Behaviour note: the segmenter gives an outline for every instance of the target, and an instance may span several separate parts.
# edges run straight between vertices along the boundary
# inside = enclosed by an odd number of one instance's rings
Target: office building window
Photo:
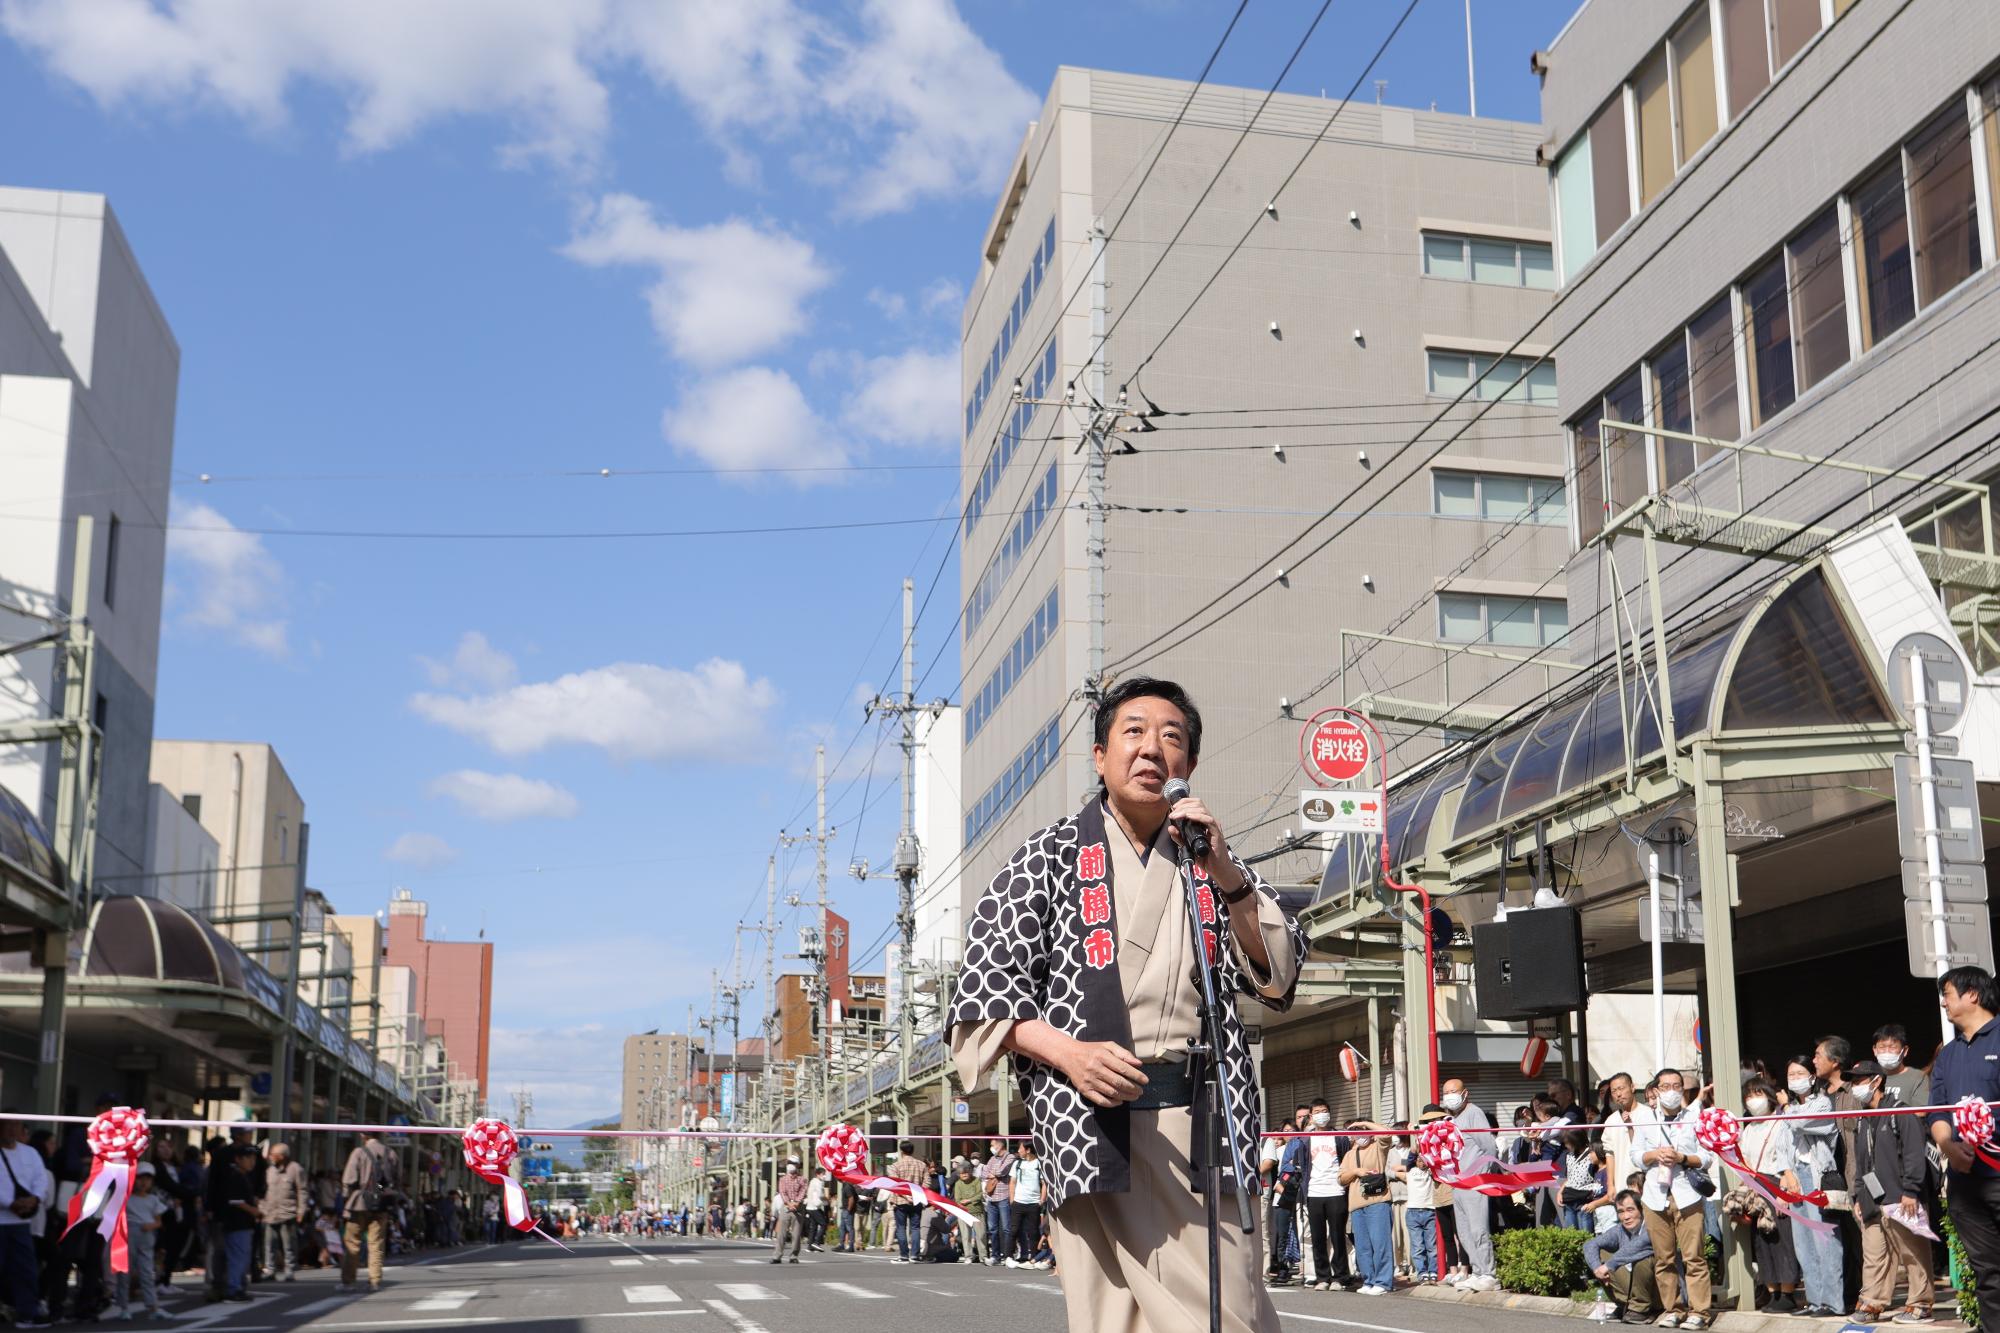
[[[1854,191],[1851,197],[1852,226],[1858,241],[1855,250],[1864,347],[1871,347],[1910,321],[1916,311],[1901,163],[1893,161]]]
[[[964,845],[969,851],[980,838],[1024,797],[1043,773],[1058,759],[1061,739],[1059,713],[1045,725],[1002,774],[972,806],[964,818]]]
[[[1798,378],[1800,391],[1807,390],[1847,362],[1850,352],[1837,210],[1829,208],[1788,243],[1786,251],[1795,308],[1798,350]]]
[[[1769,84],[1771,77],[1764,0],[1721,0],[1726,90],[1730,115],[1734,121]]]
[[[1821,25],[1820,0],[1769,0],[1773,73],[1782,68],[1819,32]]]
[[[1051,463],[1038,486],[1024,500],[1024,508],[988,563],[966,604],[964,618],[963,641],[969,647],[977,630],[1011,575],[1028,553],[1030,546],[1044,524],[1056,502],[1059,463]]]
[[[1530,477],[1499,473],[1437,470],[1433,473],[1434,513],[1446,517],[1462,517],[1508,522],[1519,519],[1542,525],[1567,524],[1566,486],[1560,479]]]
[[[1666,46],[1656,48],[1635,73],[1633,85],[1638,117],[1638,143],[1640,174],[1640,206],[1649,205],[1672,179],[1676,170]]]
[[[1726,292],[1691,322],[1687,329],[1694,432],[1713,439],[1739,440],[1743,429],[1738,398],[1734,324],[1730,297]]]
[[[1552,361],[1518,357],[1497,358],[1470,353],[1436,350],[1427,353],[1427,390],[1434,395],[1455,397],[1471,389],[1474,397],[1483,400],[1497,399],[1540,406],[1554,406],[1556,399],[1556,372]]]
[[[965,433],[970,436],[985,404],[1001,379],[1004,365],[1040,289],[1049,274],[1053,272],[1055,252],[1055,221],[1051,218],[1036,248],[1029,257],[1020,284],[1014,293],[1010,308],[989,350],[989,354],[975,380],[965,410]]]
[[[1609,482],[1609,512],[1613,515],[1641,499],[1648,493],[1647,438],[1635,432],[1606,426],[1602,432],[1606,475]],[[1641,376],[1636,369],[1606,392],[1603,408],[1604,420],[1640,424],[1644,423],[1644,403]]]
[[[1569,430],[1573,462],[1574,492],[1576,496],[1580,541],[1586,544],[1602,531],[1606,519],[1601,436],[1602,405],[1601,401],[1572,423]]]
[[[1776,256],[1742,282],[1742,296],[1750,378],[1751,423],[1754,430],[1790,405],[1796,397],[1788,288],[1783,257]]]
[[[1686,335],[1684,331],[1656,356],[1649,365],[1654,427],[1692,434],[1692,407]],[[1662,488],[1670,487],[1692,473],[1698,465],[1696,446],[1690,441],[1661,437],[1656,441],[1656,456]]]
[[[1565,283],[1584,267],[1597,248],[1597,235],[1595,227],[1593,173],[1588,134],[1580,136],[1558,157],[1555,168],[1556,197],[1563,278]]]
[[[1495,285],[1550,289],[1554,286],[1552,248],[1544,244],[1425,232],[1422,245],[1423,269],[1425,276]]]
[[[964,740],[968,743],[976,737],[1040,651],[1053,637],[1059,619],[1058,588],[1051,588],[1046,598],[1031,616],[1010,647],[1006,655],[966,706],[964,712]]]
[[[105,607],[110,610],[115,604],[115,593],[120,551],[121,523],[117,515],[111,514],[107,526],[105,568],[102,596]]]
[[[1709,10],[1705,3],[1697,6],[1694,12],[1669,39],[1674,69],[1677,153],[1679,163],[1684,164],[1712,138],[1719,126]]]
[[[1976,271],[1982,261],[1970,141],[1970,121],[1961,99],[1948,106],[1909,142],[1907,172],[1911,238],[1914,244],[1918,307],[1927,306]]]
[[[1595,239],[1600,244],[1604,243],[1631,214],[1632,208],[1626,144],[1624,101],[1622,91],[1608,102],[1593,121],[1588,131],[1594,196]]]
[[[1438,593],[1439,637],[1451,642],[1481,642],[1507,646],[1539,647],[1555,644],[1567,635],[1569,626],[1566,601],[1559,599],[1450,592]]]

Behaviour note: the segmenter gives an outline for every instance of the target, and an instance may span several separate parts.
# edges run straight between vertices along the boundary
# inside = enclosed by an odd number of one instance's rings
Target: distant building
[[[629,1035],[624,1041],[621,1080],[620,1126],[629,1129],[680,1128],[684,1122],[683,1106],[690,1098],[688,1058],[693,1045],[687,1035],[657,1032]]]
[[[220,842],[206,830],[185,803],[158,782],[149,785],[145,878],[132,883],[130,890],[169,901],[199,915],[208,915],[215,905],[220,866]]]
[[[427,903],[413,898],[407,890],[398,890],[389,907],[385,959],[389,965],[410,967],[416,981],[416,1009],[430,1029],[442,1035],[454,1078],[476,1080],[482,1099],[487,1093],[491,1027],[493,944],[484,941],[448,942],[426,937]]]
[[[151,745],[151,781],[171,795],[219,845],[217,881],[204,914],[217,921],[222,932],[268,967],[277,966],[276,946],[289,942],[289,925],[282,915],[301,910],[308,839],[304,802],[272,745],[259,742],[159,740]],[[234,920],[257,917],[278,919]]]

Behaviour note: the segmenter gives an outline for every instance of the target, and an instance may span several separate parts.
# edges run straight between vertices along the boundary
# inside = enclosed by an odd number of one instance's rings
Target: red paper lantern
[[[1530,1036],[1526,1041],[1519,1065],[1521,1074],[1528,1078],[1534,1078],[1540,1075],[1547,1057],[1549,1046],[1547,1039],[1537,1036]]]
[[[1360,1076],[1360,1057],[1353,1047],[1343,1047],[1339,1053],[1338,1062],[1342,1076],[1349,1081],[1356,1081]]]

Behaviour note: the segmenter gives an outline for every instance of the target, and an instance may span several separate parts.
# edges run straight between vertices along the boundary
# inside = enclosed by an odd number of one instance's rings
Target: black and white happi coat
[[[1131,1050],[1133,1039],[1117,961],[1119,935],[1102,796],[1094,792],[1081,811],[1030,836],[982,895],[965,930],[964,956],[951,1015],[952,1025],[1038,1018],[1080,1041],[1114,1041]],[[1044,1164],[1045,1205],[1053,1211],[1076,1195],[1129,1190],[1129,1109],[1095,1107],[1057,1069],[1011,1052],[1012,1070],[1029,1111],[1036,1149]],[[1279,1013],[1290,1007],[1297,983],[1276,999],[1258,993],[1232,950],[1229,915],[1198,869],[1205,946],[1218,965],[1225,1068],[1243,1114],[1238,1136],[1245,1161],[1255,1162],[1263,1112],[1252,1057],[1233,995],[1250,995]],[[1207,1139],[1205,1098],[1194,1105],[1195,1178],[1189,1185],[1199,1191]],[[1306,937],[1295,919],[1286,920],[1296,974],[1306,955]],[[1269,885],[1232,853],[1232,859],[1253,891],[1276,899]],[[1235,1189],[1234,1171],[1224,1162],[1225,1190]]]

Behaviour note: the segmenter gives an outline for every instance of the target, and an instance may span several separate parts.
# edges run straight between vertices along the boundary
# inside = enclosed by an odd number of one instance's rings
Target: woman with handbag
[[[1828,1197],[1827,1210],[1848,1208],[1847,1184],[1835,1168],[1835,1146],[1839,1133],[1838,1122],[1830,1116],[1834,1105],[1824,1081],[1816,1074],[1811,1055],[1799,1054],[1787,1061],[1788,1125],[1794,1140],[1793,1171],[1801,1195],[1824,1189]],[[1837,1230],[1793,1225],[1793,1248],[1802,1277],[1807,1304],[1795,1312],[1799,1316],[1825,1318],[1845,1314],[1843,1246]],[[1823,1209],[1810,1203],[1793,1205],[1795,1218],[1816,1222],[1823,1220]]]
[[[1767,1202],[1744,1186],[1739,1189],[1746,1199],[1737,1199],[1738,1191],[1733,1189],[1724,1207],[1748,1216],[1757,1282],[1767,1290],[1765,1314],[1794,1313],[1801,1307],[1797,1295],[1801,1277],[1790,1217],[1778,1214]],[[1791,1125],[1783,1120],[1756,1120],[1773,1112],[1776,1100],[1775,1089],[1762,1077],[1752,1077],[1743,1087],[1745,1114],[1753,1119],[1742,1127],[1739,1149],[1743,1163],[1763,1175],[1778,1177],[1783,1188],[1798,1194],[1800,1182],[1793,1168],[1798,1154]]]

